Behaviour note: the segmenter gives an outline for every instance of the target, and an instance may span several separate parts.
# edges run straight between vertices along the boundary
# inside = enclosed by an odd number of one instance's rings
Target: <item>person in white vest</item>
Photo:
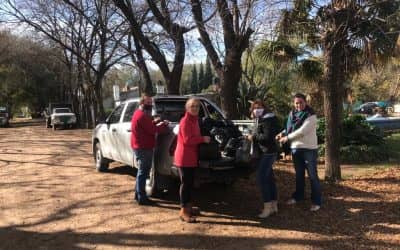
[[[286,129],[277,135],[276,138],[282,144],[286,143],[290,144],[291,151],[296,174],[296,189],[292,196],[292,198],[287,201],[287,204],[292,205],[304,199],[305,175],[305,171],[307,170],[311,186],[311,195],[312,205],[309,211],[317,211],[321,208],[322,202],[322,196],[321,187],[317,172],[318,147],[316,130],[317,126],[317,118],[315,113],[311,107],[307,105],[306,98],[304,94],[298,93],[294,97],[294,110],[291,111],[287,120]]]

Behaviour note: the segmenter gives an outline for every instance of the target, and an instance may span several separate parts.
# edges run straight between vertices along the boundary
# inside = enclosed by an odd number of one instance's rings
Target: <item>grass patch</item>
[[[381,169],[396,168],[400,167],[400,133],[396,133],[384,138],[387,144],[387,150],[389,150],[389,161],[373,164],[369,163],[359,164],[343,164],[341,167],[342,175],[342,179],[349,179],[356,176],[362,176],[376,171]]]
[[[356,177],[368,175],[377,171],[378,170],[390,169],[391,168],[399,167],[399,165],[398,164],[390,163],[379,163],[377,164],[367,164],[347,165],[343,165],[341,166],[342,178],[344,180],[350,179],[354,177]]]

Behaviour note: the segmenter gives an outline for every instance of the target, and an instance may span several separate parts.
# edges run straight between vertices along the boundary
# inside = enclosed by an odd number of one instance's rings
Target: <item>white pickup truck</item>
[[[250,172],[250,168],[248,164],[239,163],[236,159],[242,138],[241,134],[237,127],[230,121],[225,118],[222,112],[214,103],[203,97],[199,97],[201,104],[199,116],[203,122],[207,120],[208,126],[202,126],[203,132],[208,133],[219,143],[218,152],[212,152],[212,155],[218,155],[205,160],[200,159],[199,166],[195,179],[201,183],[208,182],[219,182],[229,184],[239,177]],[[115,108],[105,121],[97,125],[92,134],[92,146],[96,169],[99,171],[107,171],[110,161],[116,161],[134,167],[136,166],[133,156],[133,152],[130,145],[131,129],[131,119],[134,112],[139,106],[139,98],[133,98],[125,101]],[[168,189],[170,180],[179,176],[176,167],[173,166],[173,161],[174,141],[176,136],[173,132],[174,127],[178,124],[185,111],[185,103],[189,97],[181,96],[155,96],[153,99],[153,109],[152,114],[170,121],[169,129],[170,133],[158,135],[154,155],[153,166],[146,184],[146,191],[150,196],[160,190]]]
[[[76,127],[77,123],[77,119],[75,114],[67,107],[63,107],[65,108],[54,108],[51,113],[49,118],[46,122],[46,127],[52,127],[54,131],[55,130],[60,127],[67,128],[72,128]]]

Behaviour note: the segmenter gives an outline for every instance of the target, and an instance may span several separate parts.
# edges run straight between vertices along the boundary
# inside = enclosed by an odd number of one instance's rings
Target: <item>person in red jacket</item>
[[[154,203],[147,196],[145,190],[146,180],[152,167],[153,151],[156,141],[156,134],[168,131],[168,121],[161,121],[158,119],[153,120],[151,114],[153,101],[151,96],[143,95],[140,100],[140,106],[133,114],[131,122],[131,144],[137,164],[138,171],[136,176],[135,199],[139,205],[151,205]]]
[[[186,112],[179,124],[179,131],[177,137],[177,144],[174,156],[174,165],[178,168],[181,182],[179,191],[181,208],[179,215],[180,219],[189,223],[197,221],[193,215],[200,213],[198,209],[194,209],[191,204],[191,193],[193,185],[195,169],[198,165],[198,145],[202,143],[210,143],[210,136],[201,136],[198,117],[200,106],[200,101],[195,98],[190,98],[185,105]]]

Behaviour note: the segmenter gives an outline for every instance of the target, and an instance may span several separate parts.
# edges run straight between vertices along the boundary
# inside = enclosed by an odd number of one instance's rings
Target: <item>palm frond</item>
[[[301,61],[298,67],[298,71],[301,77],[305,80],[311,82],[318,82],[322,77],[324,72],[323,63],[319,58],[308,58],[310,59],[305,59]]]
[[[259,45],[256,49],[256,55],[257,57],[266,61],[272,61],[280,63],[285,63],[294,61],[299,56],[302,54],[302,48],[293,46],[289,41],[285,40],[278,40],[276,41],[266,41]]]

